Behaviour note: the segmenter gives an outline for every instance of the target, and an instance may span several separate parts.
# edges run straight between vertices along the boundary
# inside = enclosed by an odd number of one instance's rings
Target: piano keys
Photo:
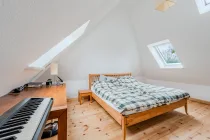
[[[27,98],[22,101],[6,112],[1,116],[0,117],[0,140],[40,140],[43,132],[44,127],[48,117],[53,103],[53,99],[51,98]]]

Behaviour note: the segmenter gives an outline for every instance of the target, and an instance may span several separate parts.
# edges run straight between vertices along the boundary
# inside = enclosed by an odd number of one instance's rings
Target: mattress
[[[110,101],[106,100],[101,97],[99,96],[101,95],[95,94],[95,93],[94,89],[91,89],[93,93],[91,94],[94,94],[98,97],[100,98],[107,104],[115,110],[120,113],[124,115],[128,115],[136,113],[136,111],[135,110],[123,111],[123,109],[119,109],[113,105]]]
[[[145,111],[155,107],[161,106],[166,104],[170,104],[178,101],[185,98],[189,98],[190,96],[188,93],[182,90],[178,89],[162,87],[148,84],[141,83],[131,76],[122,76],[124,77],[120,77],[113,80],[96,81],[91,88],[94,93],[115,110],[124,115],[127,115]]]

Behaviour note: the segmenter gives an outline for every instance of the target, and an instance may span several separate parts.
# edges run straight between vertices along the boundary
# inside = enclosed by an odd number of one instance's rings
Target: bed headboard
[[[96,81],[98,81],[101,74],[93,74],[89,74],[89,89],[91,89],[92,84]],[[115,77],[126,76],[131,76],[131,73],[118,73],[120,74],[115,73],[113,74],[102,74],[103,75],[111,77]]]

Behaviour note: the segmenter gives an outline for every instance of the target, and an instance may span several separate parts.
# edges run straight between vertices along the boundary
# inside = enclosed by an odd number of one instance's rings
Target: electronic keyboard
[[[47,120],[53,103],[53,99],[51,98],[27,98],[20,102],[2,115],[1,117],[0,115],[0,140],[40,140]]]

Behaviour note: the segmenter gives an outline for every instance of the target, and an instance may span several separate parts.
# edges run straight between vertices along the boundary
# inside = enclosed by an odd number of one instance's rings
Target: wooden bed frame
[[[92,96],[112,117],[121,125],[122,129],[122,139],[125,140],[126,138],[126,127],[130,126],[157,116],[173,110],[180,107],[184,106],[186,114],[188,115],[187,104],[188,99],[183,99],[179,101],[172,103],[168,105],[164,105],[159,107],[153,108],[149,110],[142,112],[137,113],[128,115],[123,115],[114,109],[105,102],[94,93],[93,92]],[[99,80],[100,74],[89,74],[89,88],[90,90],[93,83],[94,82]],[[122,73],[120,74],[104,74],[102,75],[113,77],[127,76],[131,76],[131,73]]]

